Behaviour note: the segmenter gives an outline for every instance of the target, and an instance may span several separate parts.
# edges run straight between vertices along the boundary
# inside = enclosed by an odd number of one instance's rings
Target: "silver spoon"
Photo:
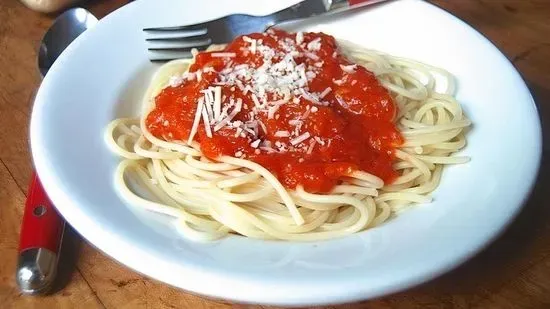
[[[16,280],[22,293],[29,294],[40,294],[47,293],[53,285],[57,272],[57,266],[64,225],[64,221],[57,212],[49,200],[35,172],[33,172],[32,179],[26,203],[20,235],[19,259],[16,274]],[[72,8],[59,15],[43,37],[40,47],[38,57],[38,65],[41,75],[44,77],[50,68],[60,55],[71,42],[83,32],[97,23],[97,18],[88,11],[82,8]]]
[[[39,51],[38,60],[38,65],[41,75],[45,76],[49,69],[67,46],[83,32],[96,24],[98,20],[95,16],[85,9],[81,8],[73,8],[66,11],[58,17],[56,19],[51,27],[47,31],[42,40]]]

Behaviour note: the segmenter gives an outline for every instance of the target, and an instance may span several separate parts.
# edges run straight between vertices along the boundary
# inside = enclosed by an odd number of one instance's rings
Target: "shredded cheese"
[[[310,138],[311,134],[302,128],[310,115],[319,111],[318,106],[328,106],[329,102],[322,100],[334,90],[329,86],[321,92],[313,92],[309,87],[309,83],[317,77],[324,63],[317,53],[321,48],[321,37],[305,38],[303,32],[297,32],[295,38],[287,38],[279,40],[277,50],[265,44],[262,39],[254,39],[248,36],[242,36],[242,40],[247,43],[240,50],[245,54],[252,53],[264,61],[259,64],[235,64],[233,59],[224,60],[224,66],[220,68],[207,67],[192,73],[186,73],[180,76],[171,77],[170,85],[179,85],[187,80],[195,79],[201,82],[204,73],[216,73],[216,79],[210,83],[211,87],[201,90],[202,96],[197,102],[197,109],[188,142],[190,144],[197,132],[202,118],[207,137],[212,137],[214,133],[225,128],[231,130],[234,136],[245,138],[256,154],[262,151],[270,153],[299,150],[311,155],[316,144],[325,145],[324,141],[318,137],[312,138],[308,144],[303,142]],[[290,102],[296,105],[305,104],[305,111],[296,119],[288,119],[289,129],[276,131],[273,136],[279,138],[285,138],[287,142],[276,141],[273,145],[263,138],[271,134],[263,121],[281,118],[280,107]],[[236,58],[236,52],[212,52],[211,57]],[[343,72],[352,73],[356,69],[356,65],[341,65]],[[246,96],[254,104],[245,105],[242,100]],[[345,74],[342,80],[332,80],[337,85],[341,85],[347,76]],[[241,150],[234,154],[239,157],[246,156]],[[227,93],[223,94],[223,87],[227,87]]]
[[[253,92],[251,96],[251,97],[256,108],[261,108],[261,105],[257,97]]]
[[[225,126],[241,111],[242,103],[242,99],[238,99],[240,100],[237,100],[237,104],[230,114],[215,125],[214,130],[214,131],[218,131]]]
[[[226,57],[231,58],[236,57],[236,53],[232,52],[216,52],[211,54],[211,57]]]
[[[222,88],[218,86],[219,87],[215,87],[214,94],[214,104],[213,108],[214,118],[215,120],[219,119],[221,114],[222,94]]]
[[[169,80],[169,85],[172,87],[177,87],[182,84],[185,80],[186,79],[182,76],[171,76]]]
[[[187,145],[191,145],[192,142],[196,133],[197,133],[198,128],[203,107],[204,102],[204,98],[200,97],[198,100],[197,107],[195,114],[194,121],[188,138]]]
[[[208,119],[213,119],[213,114],[212,107],[213,101],[211,95],[209,95],[210,93],[209,89],[208,91],[205,91],[204,96],[204,104],[206,112],[208,115]],[[210,123],[209,121],[208,123]]]
[[[321,99],[325,97],[327,95],[332,91],[332,88],[331,87],[327,87],[319,96]]]
[[[316,139],[311,139],[306,153],[309,155],[310,154],[312,154],[314,147],[316,143]]]
[[[267,128],[264,123],[260,120],[257,121],[258,123],[262,129],[265,135],[266,133],[267,135],[268,130],[267,132]]]
[[[336,97],[337,100],[341,106],[347,109],[349,107],[347,103],[340,97]]]
[[[210,122],[208,113],[204,107],[202,110],[203,123],[205,127],[205,132],[206,130],[207,137],[212,138],[212,134],[210,126]]]
[[[305,55],[309,58],[313,60],[319,60],[320,58],[315,54],[310,52],[306,52]]]
[[[303,34],[304,33],[300,31],[296,33],[296,44],[300,45],[301,44],[302,44],[304,39]]]
[[[259,139],[258,139],[254,141],[249,145],[254,148],[258,148],[260,144],[261,140]]]
[[[274,136],[277,137],[288,137],[290,136],[290,132],[286,131],[279,131],[275,132]]]
[[[275,117],[275,113],[277,112],[280,106],[278,105],[273,106],[269,107],[268,112],[268,119],[273,119]]]
[[[308,43],[307,45],[307,49],[311,51],[316,51],[320,50],[321,46],[320,40],[322,40],[318,37]]]
[[[340,65],[341,68],[344,72],[349,73],[354,73],[357,66],[356,64],[351,64],[353,65]]]
[[[321,145],[325,145],[325,143],[320,137],[316,136],[314,138],[318,144],[319,143]]]
[[[294,120],[289,120],[289,125],[296,126],[300,125],[303,122],[299,119],[292,119]]]
[[[305,132],[299,136],[291,140],[290,139],[290,144],[294,146],[299,144],[306,140],[310,137],[310,133],[309,132]]]

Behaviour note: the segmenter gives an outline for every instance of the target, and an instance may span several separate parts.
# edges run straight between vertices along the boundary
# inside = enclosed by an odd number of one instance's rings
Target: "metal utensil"
[[[40,294],[45,293],[52,287],[57,271],[57,262],[65,222],[57,212],[48,198],[37,175],[33,172],[26,202],[20,234],[19,258],[16,273],[16,280],[22,292],[26,294]],[[49,69],[67,46],[83,32],[97,23],[97,18],[83,8],[74,8],[66,11],[57,18],[44,36],[41,43],[38,56],[38,65],[41,75],[45,76]]]
[[[195,48],[201,50],[212,44],[228,43],[240,35],[256,32],[262,32],[274,25],[286,21],[305,18],[328,13],[335,13],[386,1],[388,0],[305,0],[293,6],[266,16],[254,16],[243,14],[234,14],[206,22],[191,25],[167,27],[155,27],[142,29],[148,34],[146,40],[149,44],[148,50],[155,55],[150,61],[167,61],[179,58],[191,58],[191,49]]]

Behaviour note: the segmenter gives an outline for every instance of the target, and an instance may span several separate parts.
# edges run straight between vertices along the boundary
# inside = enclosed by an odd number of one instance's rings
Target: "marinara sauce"
[[[328,192],[345,176],[356,170],[366,171],[383,179],[387,184],[398,175],[392,166],[395,148],[404,142],[394,123],[397,109],[388,91],[381,85],[372,72],[347,60],[339,51],[335,40],[332,36],[321,33],[289,33],[279,30],[271,30],[266,33],[256,33],[238,37],[221,51],[199,53],[182,82],[167,87],[156,96],[154,108],[146,117],[147,128],[154,136],[170,141],[187,141],[193,126],[199,99],[213,104],[210,108],[203,107],[209,116],[210,138],[201,116],[194,140],[200,143],[201,150],[207,158],[215,159],[223,155],[239,157],[259,163],[273,173],[285,187],[292,189],[301,184],[309,192]],[[205,93],[216,87],[221,87],[221,115],[211,115],[214,104]],[[237,108],[239,101],[241,109],[231,118],[231,112]]]

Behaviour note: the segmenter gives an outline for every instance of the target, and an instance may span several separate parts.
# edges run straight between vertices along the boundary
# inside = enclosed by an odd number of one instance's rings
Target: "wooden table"
[[[0,5],[0,258],[0,308],[205,308],[254,307],[209,300],[186,293],[136,273],[119,264],[73,234],[67,238],[60,276],[62,289],[58,289],[53,295],[42,297],[22,296],[17,289],[14,280],[20,223],[27,186],[31,173],[31,157],[28,144],[28,128],[33,94],[40,81],[36,65],[37,48],[42,35],[50,25],[54,16],[40,15],[25,8],[16,0],[1,0]],[[329,307],[334,308],[550,308],[550,204],[550,168],[547,155],[549,150],[545,145],[542,168],[534,193],[522,212],[512,225],[502,236],[476,257],[452,272],[416,288],[390,296],[362,303]],[[450,1],[438,0],[433,2],[458,16],[478,29],[496,44],[522,73],[538,104],[546,134],[549,133],[546,121],[550,121],[550,12],[550,0],[456,0]],[[122,0],[89,1],[86,7],[100,18],[128,1]]]

